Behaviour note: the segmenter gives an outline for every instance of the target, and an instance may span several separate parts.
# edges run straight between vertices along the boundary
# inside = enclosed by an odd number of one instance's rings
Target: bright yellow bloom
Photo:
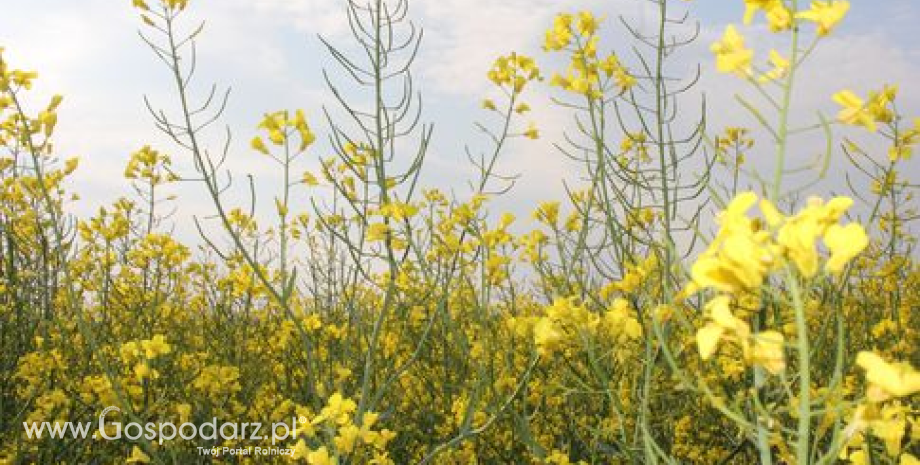
[[[769,53],[769,61],[773,68],[759,77],[757,81],[764,83],[781,79],[787,75],[791,65],[790,61],[781,55],[780,53],[773,49],[771,49]]]
[[[696,340],[702,360],[707,360],[717,351],[719,342],[726,336],[736,337],[743,344],[747,344],[747,340],[750,330],[746,322],[734,316],[731,311],[731,298],[725,295],[721,295],[714,298],[706,304],[705,311],[711,321],[698,331],[696,335]]]
[[[182,10],[186,8],[189,0],[164,0],[165,4],[171,9]]]
[[[546,32],[544,47],[545,50],[561,50],[567,47],[571,42],[574,36],[572,28],[572,15],[564,13],[555,16],[553,28]]]
[[[134,371],[135,377],[138,382],[142,382],[147,379],[156,379],[159,377],[159,373],[155,370],[151,369],[146,362],[138,362],[134,367]]]
[[[786,367],[784,351],[784,335],[776,331],[765,331],[754,336],[753,355],[753,362],[758,365],[762,366],[771,374],[777,375],[783,371]]]
[[[780,229],[777,235],[777,243],[784,247],[786,254],[796,266],[800,273],[807,278],[813,277],[818,272],[818,254],[814,244],[821,235],[821,228],[815,217],[806,215],[797,215],[785,223]]]
[[[153,359],[161,355],[167,354],[171,352],[171,346],[166,341],[165,337],[162,335],[156,335],[150,340],[145,340],[141,341],[141,347],[144,352],[147,359]]]
[[[767,11],[776,4],[781,2],[781,0],[744,0],[745,7],[745,11],[743,19],[743,23],[747,25],[751,24],[755,16],[758,11]]]
[[[716,351],[719,343],[725,331],[725,329],[718,325],[712,324],[708,324],[696,332],[696,340],[701,358],[704,360],[708,360]]]
[[[769,27],[772,32],[779,32],[791,29],[793,22],[793,15],[789,8],[784,5],[782,1],[776,0],[766,12],[766,17],[768,21]]]
[[[577,25],[579,33],[585,36],[589,36],[594,35],[598,28],[600,20],[597,18],[589,11],[585,11],[578,14],[578,23]]]
[[[551,319],[547,318],[541,318],[534,327],[534,341],[539,353],[546,355],[553,352],[559,345],[562,342],[563,336],[561,332]]]
[[[852,223],[845,226],[833,225],[828,228],[824,235],[824,242],[832,254],[825,265],[825,269],[831,273],[841,273],[846,264],[868,246],[868,238],[863,227],[857,223]]]
[[[349,424],[340,428],[337,436],[333,439],[337,452],[341,454],[349,454],[353,452],[358,441],[360,432],[361,432],[359,428],[353,424]]]
[[[880,402],[893,397],[906,397],[920,392],[920,373],[906,362],[892,363],[887,362],[879,356],[872,352],[862,351],[857,355],[856,364],[866,371],[865,377],[869,384],[867,395],[871,401]]]
[[[793,16],[782,0],[744,0],[745,6],[745,12],[743,22],[746,25],[751,24],[755,16],[758,11],[764,11],[768,21],[770,29],[774,32],[782,31],[791,28]]]
[[[555,225],[558,221],[560,204],[556,201],[552,201],[550,202],[545,202],[540,204],[538,208],[533,214],[533,218],[548,225]]]
[[[176,405],[175,409],[179,415],[181,424],[182,423],[188,422],[191,416],[192,410],[192,405],[185,403]]]
[[[126,463],[149,463],[150,459],[148,455],[143,452],[138,446],[133,446],[131,455],[126,459]]]
[[[850,7],[849,1],[834,0],[830,1],[813,1],[809,10],[797,13],[795,17],[817,23],[819,36],[824,36],[830,33],[833,28],[844,18]]]
[[[313,174],[308,171],[303,173],[301,180],[305,185],[310,186],[315,186],[319,184],[317,177]]]
[[[366,236],[366,240],[369,242],[376,242],[383,241],[388,237],[390,229],[388,225],[384,223],[373,223],[368,226]]]
[[[310,452],[310,451],[303,439],[299,439],[296,443],[293,448],[291,459],[296,461],[297,460],[305,460]]]
[[[711,48],[712,52],[716,55],[717,67],[718,71],[724,73],[732,73],[742,77],[748,77],[751,73],[751,65],[754,54],[753,50],[746,48],[744,38],[733,25],[728,25],[720,41],[713,44]]]
[[[876,132],[876,127],[875,120],[867,110],[864,100],[851,91],[844,90],[837,93],[832,97],[834,101],[843,107],[838,116],[838,120],[846,124],[863,126],[873,132]]]
[[[523,134],[526,137],[534,140],[539,138],[539,132],[535,125],[532,123],[530,123],[527,129]]]
[[[777,232],[776,243],[783,247],[786,256],[793,261],[800,273],[807,278],[813,277],[818,272],[818,255],[815,245],[816,240],[825,235],[828,229],[838,221],[852,204],[852,199],[845,197],[837,197],[825,203],[819,198],[810,199],[808,206],[793,217],[787,219]],[[841,247],[836,259],[829,264],[829,269],[834,269],[849,260],[848,252]],[[853,228],[849,228],[849,234],[853,234]],[[861,248],[852,254],[860,252]]]
[[[327,401],[327,406],[323,408],[320,414],[312,420],[312,424],[316,425],[324,421],[328,420],[340,425],[347,424],[350,420],[350,415],[354,413],[357,407],[356,403],[350,399],[344,398],[340,392],[335,392]]]
[[[337,459],[330,455],[329,450],[324,445],[316,450],[309,452],[306,456],[306,460],[308,464],[313,465],[334,465],[338,463]]]
[[[512,52],[510,55],[498,57],[492,67],[487,74],[488,79],[498,86],[503,87],[510,86],[513,93],[518,94],[522,92],[527,83],[532,81],[541,79],[540,72],[534,59],[528,56]]]
[[[751,220],[745,216],[746,212],[757,200],[756,193],[746,192],[737,196],[720,215],[718,220],[721,225],[719,234],[706,251],[697,259],[691,270],[693,281],[701,288],[711,287],[724,292],[734,293],[746,289],[753,289],[760,286],[773,263],[773,259],[766,233],[756,231]]]

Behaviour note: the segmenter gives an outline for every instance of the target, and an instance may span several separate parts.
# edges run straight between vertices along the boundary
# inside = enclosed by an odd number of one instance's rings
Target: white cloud
[[[4,15],[17,19],[0,32],[9,59],[42,72],[40,91],[65,93],[66,98],[61,117],[58,146],[66,154],[84,154],[76,189],[85,192],[87,211],[125,191],[120,175],[129,152],[148,141],[168,146],[155,132],[139,97],[145,92],[153,92],[154,100],[169,106],[172,99],[162,67],[136,38],[137,14],[126,6],[113,8],[110,0],[92,0],[76,4],[61,1],[59,7],[37,6],[39,2],[18,4]],[[544,65],[551,63],[539,49],[545,31],[556,12],[589,9],[608,13],[607,25],[620,31],[604,39],[608,46],[627,56],[633,43],[624,37],[616,15],[622,14],[647,27],[655,21],[648,2],[625,0],[588,0],[574,4],[561,4],[556,0],[412,0],[412,18],[427,31],[416,69],[419,88],[428,95],[428,114],[435,119],[437,143],[428,178],[437,184],[458,178],[458,171],[468,171],[461,141],[481,146],[482,139],[467,119],[479,118],[478,101],[490,91],[485,73],[495,57],[513,50],[537,56]],[[330,101],[319,71],[330,64],[314,36],[321,33],[347,45],[347,23],[342,0],[236,0],[228,2],[197,2],[189,15],[209,19],[201,46],[202,84],[216,81],[234,86],[234,96],[227,114],[241,153],[230,162],[235,169],[267,175],[271,167],[248,156],[244,146],[263,110],[304,107],[323,134],[320,107]],[[800,81],[797,95],[802,109],[836,111],[828,96],[844,86],[863,92],[886,83],[902,83],[900,108],[908,114],[920,115],[920,90],[909,86],[920,74],[920,48],[880,34],[852,35],[844,28],[823,43]],[[542,90],[529,93],[533,114],[519,120],[522,127],[532,118],[544,134],[539,141],[514,139],[499,169],[506,173],[520,172],[525,175],[509,202],[530,205],[534,199],[562,196],[561,178],[573,179],[577,170],[551,145],[571,123],[570,114],[548,102],[552,91]],[[706,74],[698,89],[710,97],[711,130],[730,124],[753,124],[731,95],[744,89],[735,78],[713,74],[708,44],[721,35],[723,24],[705,28],[694,52],[680,63],[701,61]],[[753,36],[764,57],[771,37],[764,30]],[[204,201],[189,199],[187,207],[199,212]],[[901,8],[908,8],[916,19],[916,8],[901,0]]]
[[[241,11],[254,10],[268,20],[276,24],[288,23],[301,30],[316,34],[335,36],[346,32],[348,26],[347,19],[344,14],[345,0],[316,0],[302,1],[280,0],[237,0],[234,6]],[[222,3],[220,8],[225,7]]]
[[[920,88],[910,85],[920,74],[920,63],[916,58],[916,50],[895,41],[892,37],[875,32],[851,33],[842,27],[833,34],[822,40],[797,75],[793,104],[792,126],[797,127],[818,124],[818,112],[833,122],[839,108],[832,100],[832,95],[841,89],[851,89],[864,96],[869,91],[879,90],[886,84],[901,84],[898,99],[898,111],[909,117],[920,115]],[[778,121],[778,116],[751,86],[734,76],[716,74],[711,56],[705,46],[721,37],[722,29],[715,26],[704,29],[698,53],[700,61],[704,63],[704,74],[699,89],[707,95],[710,110],[709,129],[713,134],[728,126],[740,126],[753,129],[757,144],[747,158],[761,173],[773,173],[776,150],[767,132],[761,129],[756,119],[735,100],[735,95],[740,95],[757,106],[771,123]],[[843,192],[847,190],[843,173],[850,171],[839,145],[843,136],[855,135],[856,139],[879,160],[885,160],[888,145],[882,138],[838,126],[833,126],[834,140],[829,175],[819,189]],[[791,139],[787,166],[803,166],[825,151],[825,141],[820,130]],[[787,56],[788,43],[777,39],[783,37],[771,33],[761,26],[742,30],[748,38],[748,45],[756,49],[758,61],[764,61],[770,48],[775,47]],[[916,159],[904,167],[907,178],[920,176],[920,166]],[[791,184],[803,182],[812,175],[790,176]],[[780,94],[776,88],[767,86],[779,100]]]

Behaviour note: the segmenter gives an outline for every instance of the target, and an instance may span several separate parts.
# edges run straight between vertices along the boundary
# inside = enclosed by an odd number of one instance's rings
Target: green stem
[[[796,453],[797,463],[805,465],[809,463],[810,447],[811,394],[810,389],[811,380],[810,373],[810,361],[807,320],[798,279],[793,273],[791,269],[787,269],[787,278],[792,296],[795,315],[796,334],[797,338],[798,368],[800,379],[797,434]]]
[[[788,75],[783,87],[783,94],[780,112],[780,120],[777,137],[777,156],[772,189],[770,193],[770,200],[777,204],[780,196],[782,180],[785,169],[785,162],[788,149],[789,127],[789,117],[796,73],[799,62],[799,32],[797,23],[794,23],[792,29],[791,60]],[[797,11],[798,0],[792,0],[792,11]]]

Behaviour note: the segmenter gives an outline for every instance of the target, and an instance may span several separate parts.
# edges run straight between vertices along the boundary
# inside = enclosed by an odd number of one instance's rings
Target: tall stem
[[[799,63],[799,31],[797,22],[794,22],[792,27],[791,56],[789,71],[783,87],[783,96],[780,111],[780,120],[777,132],[777,155],[773,183],[770,193],[770,200],[775,203],[779,201],[783,176],[785,171],[785,162],[788,149],[789,127],[789,117],[797,67]],[[792,0],[792,11],[798,11],[798,0]]]

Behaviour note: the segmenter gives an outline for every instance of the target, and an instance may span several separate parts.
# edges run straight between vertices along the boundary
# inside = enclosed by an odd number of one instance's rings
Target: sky
[[[129,154],[147,143],[171,155],[180,169],[191,170],[190,159],[156,131],[142,101],[145,94],[157,105],[172,109],[175,101],[166,71],[136,35],[141,23],[129,0],[35,0],[30,2],[3,0],[0,43],[13,67],[38,71],[41,75],[32,100],[37,110],[52,94],[62,93],[66,100],[60,111],[56,147],[63,157],[79,155],[82,163],[70,187],[81,195],[72,210],[83,217],[130,191],[122,175]],[[485,75],[496,56],[515,51],[535,56],[547,75],[562,65],[540,49],[544,32],[557,12],[591,10],[606,17],[602,50],[615,50],[627,58],[633,45],[618,22],[620,15],[641,26],[650,26],[655,18],[643,0],[412,0],[410,17],[426,31],[421,52],[415,64],[417,86],[424,96],[424,119],[434,124],[434,142],[424,177],[428,185],[447,186],[462,195],[474,174],[465,157],[464,147],[481,148],[486,141],[474,123],[497,124],[479,105],[483,98],[495,95]],[[321,74],[334,66],[318,40],[320,35],[347,48],[349,37],[342,0],[191,0],[186,16],[191,24],[200,18],[207,21],[199,46],[199,96],[213,82],[233,88],[224,121],[235,136],[228,165],[240,177],[252,173],[269,199],[278,169],[247,147],[265,111],[302,108],[321,140],[330,134],[321,109],[333,104]],[[889,84],[901,84],[897,106],[906,116],[920,116],[920,66],[920,40],[916,40],[920,3],[915,0],[853,0],[850,14],[833,35],[824,40],[802,73],[796,93],[797,113],[813,118],[817,111],[829,116],[837,112],[830,95],[845,87],[862,94]],[[535,122],[542,135],[539,141],[513,140],[502,160],[499,171],[522,176],[511,193],[497,207],[526,214],[540,201],[564,196],[563,181],[578,183],[579,171],[552,146],[571,125],[571,113],[550,103],[557,92],[541,85],[526,97],[535,111],[518,123]],[[700,22],[700,37],[675,64],[674,73],[688,76],[699,62],[703,73],[692,99],[706,98],[710,109],[709,126],[713,133],[726,126],[755,124],[735,100],[735,94],[753,96],[752,90],[734,77],[716,74],[709,45],[720,37],[727,23],[739,23],[744,8],[742,0],[697,0],[674,7],[688,9],[690,20]],[[182,200],[175,221],[182,236],[192,231],[188,221],[192,215],[206,215],[212,210],[199,184],[187,183],[173,187]],[[777,40],[761,23],[742,29],[762,61]],[[771,167],[773,150],[765,140],[748,156],[765,167]],[[837,152],[827,190],[840,190],[844,164]],[[790,157],[810,157],[818,145],[814,140],[802,140]],[[318,143],[304,165],[305,169],[329,150]],[[920,179],[917,158],[906,167],[905,177]],[[260,208],[269,209],[272,202],[263,200]]]

